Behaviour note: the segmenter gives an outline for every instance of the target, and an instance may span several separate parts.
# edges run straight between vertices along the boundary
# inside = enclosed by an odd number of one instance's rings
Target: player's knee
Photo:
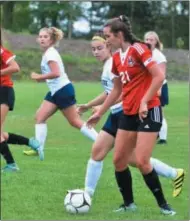
[[[101,161],[105,158],[105,154],[103,150],[103,149],[98,146],[94,145],[92,149],[91,158],[96,161]]]
[[[136,165],[142,173],[145,173],[149,170],[150,164],[149,160],[145,157],[137,157],[136,161]]]
[[[120,171],[126,168],[127,162],[125,162],[122,155],[116,155],[118,156],[114,156],[113,160],[113,164],[114,164],[116,170]]]
[[[3,132],[2,135],[4,137],[5,141],[7,141],[9,137],[8,133],[7,132]]]
[[[37,112],[35,116],[35,123],[38,124],[45,123],[45,121],[42,115]]]
[[[71,126],[79,129],[81,125],[80,126],[80,122],[78,122],[78,120],[74,118],[73,119],[69,119],[69,123]]]

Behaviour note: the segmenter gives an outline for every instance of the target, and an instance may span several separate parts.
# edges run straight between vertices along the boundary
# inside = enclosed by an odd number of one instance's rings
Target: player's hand
[[[92,107],[92,114],[94,114],[99,111],[99,110],[101,106],[102,105],[100,105]]]
[[[147,117],[148,113],[148,108],[147,103],[146,103],[142,101],[140,105],[139,112],[139,117],[142,122],[143,122],[143,119]]]
[[[90,128],[93,127],[98,123],[101,118],[101,115],[97,112],[95,113],[88,119],[86,124],[88,125],[86,126]]]
[[[31,79],[38,81],[43,81],[41,79],[41,75],[34,72],[32,72],[31,75]]]
[[[88,111],[89,108],[88,108],[87,104],[81,104],[77,106],[77,112],[80,116],[81,115],[85,112]]]

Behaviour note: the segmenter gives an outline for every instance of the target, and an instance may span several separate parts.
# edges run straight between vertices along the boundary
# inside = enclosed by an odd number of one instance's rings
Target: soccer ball
[[[66,211],[73,214],[80,213],[87,213],[89,211],[91,204],[91,199],[89,195],[86,191],[78,189],[74,189],[76,190],[69,190],[66,195],[64,200],[64,204]]]

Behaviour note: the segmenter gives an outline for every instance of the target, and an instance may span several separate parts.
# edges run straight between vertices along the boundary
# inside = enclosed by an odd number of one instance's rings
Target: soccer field
[[[28,157],[23,155],[22,151],[28,147],[20,146],[10,146],[20,169],[19,173],[1,174],[1,208],[3,220],[154,220],[189,220],[189,209],[188,172],[189,158],[188,127],[189,123],[188,112],[188,82],[184,83],[169,83],[170,95],[170,104],[165,110],[165,115],[168,122],[169,131],[168,138],[168,144],[161,146],[157,145],[154,150],[153,156],[162,160],[176,167],[184,168],[186,171],[186,179],[182,194],[176,200],[172,196],[172,181],[165,178],[161,178],[164,191],[168,201],[177,212],[176,216],[172,217],[162,216],[152,195],[147,188],[138,170],[132,168],[133,181],[135,201],[138,207],[137,212],[115,213],[111,212],[120,205],[122,201],[116,183],[114,176],[114,170],[112,162],[112,152],[105,158],[103,173],[98,184],[97,190],[93,200],[91,209],[89,213],[84,215],[70,215],[64,210],[63,203],[64,198],[68,189],[83,188],[87,161],[90,155],[92,142],[85,137],[77,130],[70,126],[59,112],[48,121],[48,133],[47,142],[45,148],[45,161],[41,162],[37,157]],[[10,132],[13,132],[27,136],[34,136],[34,119],[35,113],[47,91],[47,87],[44,83],[20,82],[15,83],[16,101],[15,110],[9,113],[6,123],[5,129]],[[102,91],[100,83],[88,83],[74,83],[76,90],[77,99],[78,103],[84,103],[95,96]],[[105,118],[97,125],[96,129],[100,130]],[[82,116],[85,121],[88,117],[90,112]],[[1,160],[1,165],[4,166],[4,160]]]

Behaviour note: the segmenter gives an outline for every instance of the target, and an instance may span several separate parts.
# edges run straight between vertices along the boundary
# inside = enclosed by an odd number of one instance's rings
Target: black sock
[[[115,171],[115,175],[119,189],[122,195],[125,205],[127,206],[132,203],[134,202],[133,195],[132,184],[132,180],[131,173],[129,169],[130,168],[125,169],[124,171],[120,172]]]
[[[149,174],[143,175],[143,177],[147,185],[155,197],[159,206],[161,206],[167,203],[164,196],[162,189],[161,184],[159,180],[158,176],[155,170],[153,169]]]
[[[7,133],[9,134],[9,137],[7,141],[8,144],[14,144],[25,145],[29,145],[29,139],[23,136],[11,133]]]
[[[14,163],[15,162],[11,152],[7,143],[5,141],[1,143],[0,144],[0,152],[3,156],[7,163],[7,164]]]

